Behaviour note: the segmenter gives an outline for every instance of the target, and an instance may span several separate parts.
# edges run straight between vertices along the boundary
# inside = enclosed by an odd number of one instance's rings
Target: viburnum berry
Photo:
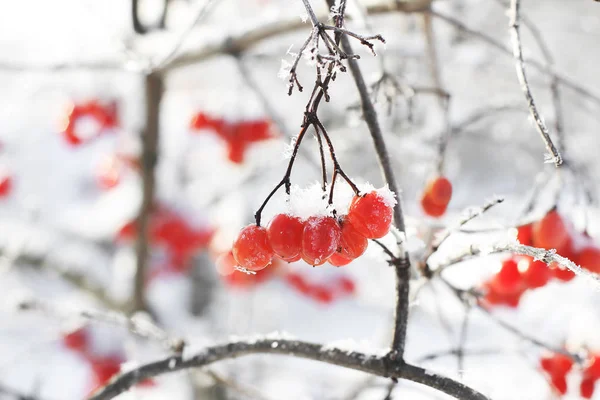
[[[216,261],[216,267],[219,274],[229,286],[239,288],[250,288],[266,281],[271,277],[274,269],[273,267],[260,270],[253,274],[248,274],[236,269],[237,263],[233,256],[232,250],[219,255]]]
[[[551,383],[553,387],[558,393],[562,395],[566,394],[567,390],[567,384],[566,377],[564,376],[552,376],[551,379]]]
[[[562,281],[566,282],[570,281],[575,278],[576,274],[572,271],[568,269],[553,265],[550,269],[552,276]]]
[[[368,245],[368,241],[348,220],[347,215],[341,218],[342,235],[340,244],[341,246],[341,255],[350,260],[360,257],[366,250]]]
[[[355,196],[350,205],[347,217],[348,222],[352,224],[357,232],[369,239],[376,239],[385,236],[389,231],[391,226],[393,215],[393,208],[385,198],[375,190],[362,196]]]
[[[322,285],[315,285],[310,288],[309,294],[312,298],[318,302],[325,304],[333,303],[334,297],[332,290],[326,286]]]
[[[446,207],[449,203],[451,199],[452,193],[452,184],[447,178],[442,176],[439,176],[431,180],[430,180],[426,187],[425,191],[433,204]]]
[[[260,227],[256,225],[249,225],[241,230],[232,247],[233,256],[239,265],[249,270],[256,271],[263,269],[271,263],[274,253],[269,243],[267,231],[264,227]]]
[[[590,247],[586,247],[576,254],[573,261],[577,264],[591,272],[600,273],[600,249],[596,247]]]
[[[120,366],[123,360],[119,358],[114,356],[104,357],[95,358],[91,360],[91,364],[93,375],[93,387],[97,388],[105,385],[112,377],[120,372]]]
[[[3,171],[1,172],[0,173],[0,198],[6,197],[7,196],[11,193],[13,185],[12,178],[7,172]]]
[[[329,216],[314,216],[307,219],[304,225],[302,240],[302,258],[311,265],[321,265],[325,262],[337,251],[340,244],[341,234],[341,228],[336,219]]]
[[[268,237],[271,247],[276,255],[286,261],[296,261],[300,258],[300,254],[302,249],[302,238],[304,225],[300,218],[286,214],[278,214],[271,221],[267,230]]]
[[[587,399],[591,399],[593,396],[595,387],[596,379],[591,378],[587,377],[584,377],[581,382],[580,385],[580,394],[582,398]]]
[[[518,266],[517,262],[513,257],[502,262],[501,268],[490,282],[496,292],[501,293],[512,293],[519,289],[522,282],[522,278]]]
[[[333,255],[329,257],[328,262],[332,265],[338,267],[344,266],[352,262],[352,259],[347,258],[343,255],[337,252],[333,254]]]
[[[439,205],[434,203],[426,191],[422,196],[420,201],[423,211],[429,216],[437,218],[442,216],[446,212],[447,206],[445,205]]]
[[[600,379],[600,354],[594,354],[589,357],[588,363],[585,368],[583,372],[586,377],[592,378],[596,380]]]
[[[558,212],[554,209],[547,213],[541,220],[534,223],[532,227],[532,241],[534,246],[546,249],[556,249],[558,253],[564,256],[562,252],[570,239],[566,223]]]
[[[310,293],[311,286],[302,275],[295,273],[289,273],[286,277],[287,283],[293,288],[302,294],[307,295]]]
[[[89,339],[87,330],[84,328],[80,328],[66,334],[62,336],[62,341],[65,346],[70,349],[80,353],[85,353],[87,350]]]
[[[564,376],[572,369],[573,365],[573,361],[568,355],[559,353],[552,353],[545,356],[540,359],[540,365],[542,369],[552,376]]]
[[[532,245],[532,236],[533,228],[532,224],[526,224],[521,226],[517,227],[517,239],[521,244],[526,245]]]
[[[336,283],[336,287],[338,287],[342,293],[347,294],[354,294],[356,290],[356,286],[353,280],[347,277],[340,277],[337,281]]]
[[[521,258],[519,262],[519,268],[524,262],[526,265],[522,273],[523,281],[527,287],[531,289],[545,286],[552,277],[552,273],[550,268],[543,262],[539,260],[534,260],[533,257],[526,256]]]

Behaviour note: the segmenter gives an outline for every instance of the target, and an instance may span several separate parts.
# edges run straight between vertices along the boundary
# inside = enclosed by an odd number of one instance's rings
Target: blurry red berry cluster
[[[89,328],[83,327],[72,331],[63,335],[62,340],[63,345],[68,349],[82,356],[90,365],[93,376],[90,386],[90,394],[105,385],[112,377],[120,372],[122,363],[126,361],[125,357],[121,354],[97,355],[92,349]],[[147,379],[138,384],[139,387],[150,387],[155,385],[154,381]]]
[[[211,130],[221,139],[226,143],[229,160],[234,163],[240,164],[244,161],[246,152],[250,145],[254,143],[271,139],[276,137],[271,122],[263,119],[259,120],[246,120],[238,122],[230,122],[220,118],[214,118],[203,112],[198,112],[192,119],[189,127],[193,130]]]
[[[528,256],[515,255],[508,259],[503,261],[500,270],[491,278],[482,285],[486,293],[484,300],[488,305],[505,305],[516,308],[522,295],[526,290],[544,287],[552,278],[568,282],[576,276],[572,271],[565,269],[554,263],[548,266],[543,262]],[[549,250],[555,248],[558,254],[571,260],[583,268],[595,273],[600,272],[600,249],[594,245],[587,235],[577,235],[567,221],[556,210],[552,209],[541,220],[517,227],[517,238],[520,243]]]
[[[65,119],[63,131],[63,135],[65,139],[70,145],[77,146],[82,144],[98,136],[107,129],[111,129],[118,126],[117,106],[115,101],[108,104],[101,104],[99,100],[91,100],[87,102],[72,104]],[[91,134],[84,134],[78,125],[84,118],[90,118],[97,124],[97,129]]]
[[[429,216],[437,218],[441,216],[445,213],[452,196],[452,184],[446,177],[438,176],[428,182],[422,195],[420,201],[423,211]]]
[[[562,395],[566,394],[568,389],[567,382],[567,376],[573,369],[574,363],[571,357],[565,354],[557,353],[549,353],[540,359],[540,366],[552,387],[558,394]],[[589,353],[580,369],[581,373],[581,378],[579,390],[581,398],[590,399],[593,397],[596,381],[600,380],[600,354]]]
[[[242,229],[232,247],[233,256],[238,265],[248,270],[259,271],[268,266],[275,256],[290,263],[302,259],[307,263],[314,266],[321,265],[328,261],[331,265],[338,266],[346,265],[363,254],[367,246],[367,239],[381,238],[388,233],[392,222],[392,207],[386,199],[375,190],[362,196],[354,196],[347,214],[340,217],[326,216],[312,216],[305,220],[286,214],[276,215],[267,228],[255,225],[250,225]]]
[[[307,280],[303,275],[296,273],[289,273],[286,277],[286,282],[295,290],[299,293],[320,303],[329,304],[335,301],[348,296],[354,295],[356,290],[353,280],[344,276],[337,277],[326,283],[313,283]]]
[[[150,219],[149,236],[149,242],[156,246],[162,246],[166,251],[169,257],[171,268],[179,271],[186,270],[190,265],[189,261],[196,253],[207,247],[215,230],[207,226],[198,228],[193,226],[187,222],[185,217],[177,212],[163,205],[159,205],[155,207]],[[117,235],[117,240],[127,241],[131,241],[135,239],[137,235],[136,221],[134,220],[123,225]]]

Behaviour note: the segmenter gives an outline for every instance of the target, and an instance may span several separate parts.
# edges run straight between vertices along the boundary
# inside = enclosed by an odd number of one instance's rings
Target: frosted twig
[[[516,64],[517,77],[528,104],[531,115],[534,120],[537,129],[543,140],[556,168],[562,164],[562,158],[559,152],[556,148],[550,137],[549,132],[537,108],[527,80],[525,69],[521,39],[519,27],[519,18],[520,0],[511,0],[510,14],[510,23],[513,52]]]
[[[472,209],[468,209],[464,216],[459,220],[457,224],[443,231],[437,240],[437,244],[433,245],[433,253],[454,233],[469,222],[483,214],[496,205],[500,204],[505,200],[502,198],[496,198],[487,202],[481,207]]]
[[[190,356],[177,355],[143,365],[128,371],[119,374],[106,385],[91,396],[89,400],[109,400],[126,391],[140,381],[157,376],[190,368],[203,367],[222,360],[231,359],[252,354],[280,354],[318,361],[364,372],[379,376],[405,379],[432,387],[458,399],[467,400],[489,400],[486,396],[454,380],[447,378],[436,373],[407,363],[391,363],[387,356],[378,356],[354,351],[342,350],[334,347],[294,340],[261,338],[252,338],[247,340],[239,340],[220,345],[208,347]]]
[[[531,256],[536,260],[540,260],[549,266],[553,264],[562,268],[567,269],[578,275],[585,277],[599,284],[600,284],[600,276],[580,267],[568,259],[557,254],[555,249],[549,250],[523,245],[516,242],[514,243],[503,243],[488,245],[485,244],[471,245],[465,250],[457,255],[453,256],[448,260],[438,265],[434,272],[435,274],[439,274],[446,268],[471,258],[478,256],[509,252],[508,253]]]
[[[592,92],[585,86],[573,81],[565,75],[556,71],[555,69],[540,62],[534,59],[525,59],[525,63],[535,68],[544,74],[551,76],[555,76],[558,81],[564,85],[570,88],[577,93],[587,98],[600,105],[600,96]],[[434,16],[452,25],[458,29],[486,43],[507,55],[512,55],[512,51],[502,43],[498,41],[494,38],[484,33],[471,28],[460,21],[436,10],[428,11]]]
[[[149,316],[141,316],[135,315],[130,318],[118,312],[88,308],[66,308],[62,309],[55,305],[34,299],[27,299],[18,303],[17,307],[21,310],[41,312],[48,315],[62,318],[75,316],[91,322],[98,322],[127,329],[128,331],[137,336],[160,344],[166,349],[176,353],[182,353],[185,343],[182,339],[170,337],[163,329],[159,327],[151,320]]]

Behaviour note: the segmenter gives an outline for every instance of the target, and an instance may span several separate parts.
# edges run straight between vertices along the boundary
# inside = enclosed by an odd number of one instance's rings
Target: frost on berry
[[[308,263],[312,265],[320,265],[323,263],[337,251],[340,243],[341,235],[341,228],[338,223],[333,217],[319,216],[315,216],[309,218],[305,223],[302,239],[302,258]]]
[[[254,225],[249,225],[241,230],[238,237],[234,243],[232,249],[233,255],[235,259],[240,266],[252,271],[261,270],[270,264],[274,253],[269,243],[266,228]]]
[[[355,227],[358,232],[367,238],[374,239],[383,237],[388,233],[391,226],[393,209],[390,205],[389,199],[381,195],[378,191],[373,191],[363,196],[356,196],[351,203],[348,213],[348,221]]]

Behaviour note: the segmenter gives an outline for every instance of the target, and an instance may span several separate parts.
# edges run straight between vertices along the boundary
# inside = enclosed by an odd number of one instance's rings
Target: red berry
[[[600,250],[596,247],[587,247],[583,249],[575,256],[573,261],[578,264],[583,268],[595,273],[600,273]]]
[[[332,256],[329,257],[328,262],[332,265],[338,267],[344,266],[352,262],[352,260],[345,257],[339,253],[335,252]]]
[[[566,224],[560,215],[556,210],[552,210],[539,221],[533,224],[532,231],[532,241],[535,246],[546,249],[556,249],[560,253],[569,240],[569,233]]]
[[[452,184],[447,178],[443,177],[437,177],[428,182],[425,191],[429,197],[432,203],[436,205],[446,207],[451,200],[452,192]]]
[[[290,260],[299,259],[302,248],[302,238],[304,225],[300,218],[285,214],[277,214],[270,223],[267,231],[270,244],[275,254],[286,261]]]
[[[274,255],[273,251],[269,243],[267,232],[265,228],[254,225],[250,225],[242,229],[232,247],[233,256],[240,266],[253,271],[257,271],[262,269],[269,265]]]
[[[318,302],[325,304],[329,304],[329,303],[333,302],[334,298],[332,291],[328,287],[320,285],[316,285],[311,288],[309,293],[312,298]]]
[[[62,341],[65,346],[70,349],[80,353],[86,353],[89,342],[88,344],[88,334],[86,328],[79,328],[63,336]]]
[[[290,263],[298,261],[302,258],[300,253],[297,256],[288,258],[283,258],[279,257],[284,261]]]
[[[351,260],[360,257],[366,251],[368,244],[367,239],[349,222],[347,217],[343,217],[341,221],[342,228],[341,245],[341,255]]]
[[[3,171],[0,175],[0,197],[5,197],[9,195],[12,190],[13,185],[11,176],[4,172]]]
[[[585,378],[586,377],[592,378],[595,380],[600,379],[600,355],[592,355],[590,358],[589,363],[586,367],[584,371]]]
[[[519,289],[522,282],[521,276],[516,260],[512,258],[503,261],[501,268],[492,280],[491,284],[496,292],[503,294],[512,293]]]
[[[434,203],[431,198],[426,191],[422,196],[420,201],[423,211],[429,216],[437,218],[442,216],[446,212],[447,206],[441,206]]]
[[[353,280],[347,277],[340,277],[337,281],[337,286],[343,294],[351,294],[355,293],[356,289],[356,288],[355,284]]]
[[[106,190],[111,189],[117,186],[121,179],[122,171],[122,166],[121,162],[118,158],[113,156],[103,159],[98,168],[97,174],[97,178],[98,184],[101,188]]]
[[[116,357],[105,357],[101,358],[97,358],[92,360],[92,368],[94,379],[94,386],[97,387],[103,386],[115,375],[119,373],[120,369],[120,365],[122,360]]]
[[[565,376],[553,376],[552,375],[551,380],[552,385],[556,391],[562,395],[564,395],[567,391],[567,384]]]
[[[575,278],[576,274],[570,270],[556,266],[551,268],[550,269],[552,276],[562,281],[563,281],[567,282]]]
[[[309,283],[305,279],[302,275],[294,273],[289,273],[286,277],[287,283],[293,288],[299,292],[306,295],[310,293],[311,287]]]
[[[540,363],[541,368],[546,371],[549,375],[554,376],[565,376],[572,368],[573,364],[573,360],[568,356],[564,354],[558,353],[553,353],[541,358]]]
[[[380,238],[386,235],[389,231],[392,221],[393,213],[393,209],[379,193],[373,191],[363,196],[355,196],[351,203],[348,214],[347,219],[361,235],[367,238],[372,239]]]
[[[586,399],[590,399],[593,397],[595,386],[596,380],[592,378],[584,377],[581,382],[580,385],[580,393],[581,397]]]
[[[522,262],[526,262],[527,266],[526,270],[522,274],[523,280],[526,286],[531,289],[536,288],[542,287],[546,285],[552,276],[551,269],[543,262],[538,260],[534,261],[532,257],[527,256],[523,257],[519,264]]]
[[[521,244],[526,245],[531,245],[532,243],[532,230],[533,228],[532,224],[528,224],[517,227],[517,239]]]
[[[302,258],[308,263],[312,265],[321,265],[338,250],[341,236],[341,228],[338,223],[333,217],[325,216],[312,216],[305,223],[302,238]]]

